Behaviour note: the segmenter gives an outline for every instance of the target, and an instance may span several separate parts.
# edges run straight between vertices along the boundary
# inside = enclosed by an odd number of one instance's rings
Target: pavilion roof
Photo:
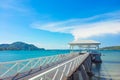
[[[92,40],[75,40],[77,41],[73,41],[68,44],[72,45],[100,45],[100,42],[99,42]]]

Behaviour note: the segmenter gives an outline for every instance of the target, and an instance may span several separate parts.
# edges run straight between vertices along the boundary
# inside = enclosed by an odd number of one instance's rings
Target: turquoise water
[[[100,64],[94,65],[93,71],[94,69],[96,79],[93,80],[120,80],[120,50],[107,50],[109,51],[105,50],[107,51],[101,51],[102,55],[101,57],[103,62],[101,63],[103,64]]]
[[[97,79],[95,80],[120,80],[120,50],[104,50],[106,51],[101,51],[102,55],[101,57],[103,62],[102,64],[95,65],[93,69],[95,72],[95,76]],[[68,50],[46,50],[44,51],[0,51],[0,62],[5,62],[10,61],[21,60],[26,59],[39,57],[44,56],[50,56],[52,55],[63,54],[71,52]],[[101,78],[98,78],[99,77]]]
[[[39,57],[44,56],[51,56],[52,55],[63,54],[71,52],[68,50],[39,50],[37,51],[0,51],[0,62],[5,62],[10,61],[21,60],[26,59]]]

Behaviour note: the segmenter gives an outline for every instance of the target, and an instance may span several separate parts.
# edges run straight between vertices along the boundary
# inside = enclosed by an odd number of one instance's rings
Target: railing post
[[[70,62],[70,66],[69,67],[66,75],[69,75],[70,70],[72,63],[73,62]]]
[[[65,64],[62,74],[60,78],[60,80],[62,80],[63,76],[64,73],[66,68],[66,64]]]
[[[59,70],[60,69],[57,69],[54,76],[53,76],[52,80],[55,80],[57,74]]]

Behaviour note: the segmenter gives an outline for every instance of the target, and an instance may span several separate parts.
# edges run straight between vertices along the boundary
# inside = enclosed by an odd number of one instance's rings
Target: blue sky
[[[81,39],[91,39],[99,41],[102,43],[101,47],[105,46],[120,45],[120,0],[99,0],[101,1],[95,0],[2,0],[0,3],[0,43],[11,43],[17,41],[21,41],[34,44],[39,47],[43,47],[47,49],[60,49],[69,48],[68,43],[74,40]]]

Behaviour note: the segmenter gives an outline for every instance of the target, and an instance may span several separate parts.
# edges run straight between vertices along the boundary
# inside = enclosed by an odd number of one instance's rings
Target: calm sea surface
[[[95,73],[95,77],[97,77],[93,80],[120,80],[120,50],[104,50],[106,51],[101,51],[102,55],[101,57],[103,62],[101,63],[103,64],[99,64],[93,66],[95,67],[93,69]]]
[[[101,51],[102,55],[101,57],[103,62],[102,64],[94,65],[93,71],[95,72],[95,76],[96,80],[120,80],[120,50],[104,50],[106,51]],[[0,51],[0,62],[5,62],[10,61],[21,60],[31,58],[39,57],[43,56],[47,56],[61,54],[69,53],[71,51],[67,50],[47,50],[43,51]]]
[[[42,50],[38,51],[0,51],[0,62],[5,62],[10,61],[21,60],[26,59],[39,57],[46,56],[56,55],[61,54],[65,54],[71,52],[68,50]]]

